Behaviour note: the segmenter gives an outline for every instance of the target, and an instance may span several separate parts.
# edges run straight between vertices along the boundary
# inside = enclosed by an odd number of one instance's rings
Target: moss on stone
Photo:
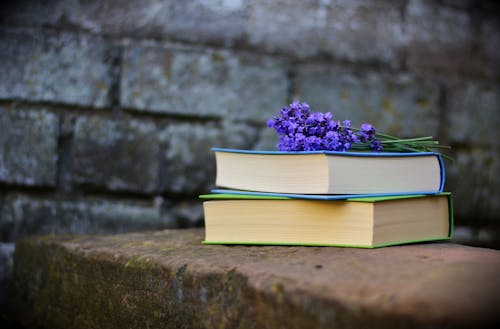
[[[15,256],[15,294],[13,311],[17,319],[26,327],[55,328],[360,328],[395,328],[456,327],[473,322],[478,326],[499,298],[490,292],[500,287],[495,279],[499,274],[500,256],[497,252],[444,244],[408,246],[371,250],[327,248],[215,246],[201,246],[202,230],[173,230],[164,232],[89,237],[55,237],[21,240],[17,246]],[[473,307],[467,296],[472,295],[485,299],[475,298]],[[361,272],[355,264],[366,264]],[[455,289],[456,284],[463,286],[464,292]],[[475,285],[464,284],[476,278]],[[446,299],[447,294],[453,294],[453,300]],[[408,281],[415,290],[408,291]],[[417,256],[418,262],[407,262]]]

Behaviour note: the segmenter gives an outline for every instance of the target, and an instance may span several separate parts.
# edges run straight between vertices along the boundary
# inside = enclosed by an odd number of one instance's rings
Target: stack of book
[[[451,238],[453,229],[453,210],[451,194],[443,192],[445,172],[441,154],[431,152],[405,153],[341,152],[328,151],[294,152],[252,151],[214,148],[216,160],[216,189],[210,194],[200,196],[204,201],[206,244],[310,245],[319,246],[344,246],[370,248],[424,241],[446,240]]]

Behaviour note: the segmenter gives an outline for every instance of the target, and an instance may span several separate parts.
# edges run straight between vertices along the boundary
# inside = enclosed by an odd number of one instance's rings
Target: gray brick
[[[46,101],[100,107],[109,105],[109,92],[111,83],[110,66],[106,44],[101,38],[71,33],[47,33],[31,30],[0,30],[0,57],[2,61],[0,68],[0,99],[26,99],[30,101]]]
[[[466,9],[464,10],[474,7],[477,3],[477,1],[473,0],[443,0],[442,3],[443,5],[448,6],[453,8]]]
[[[275,150],[277,149],[276,145],[278,140],[277,135],[274,129],[266,127],[262,127],[259,132],[258,139],[255,145],[254,144],[254,149],[259,150]]]
[[[180,39],[192,42],[214,43],[221,44],[230,45],[243,39],[246,28],[246,6],[244,0],[206,1],[202,0],[188,1],[180,1],[172,0],[168,2],[168,8],[165,8],[162,19],[157,21],[157,25],[164,24],[163,31],[170,36],[176,39]],[[157,11],[155,5],[150,6],[149,13]],[[138,3],[143,4],[139,0]]]
[[[0,242],[0,283],[7,279],[10,279],[12,275],[13,261],[13,253],[15,247],[13,243],[8,243]],[[3,299],[4,295],[2,294],[0,298]],[[0,287],[0,289],[4,287]]]
[[[95,117],[79,117],[76,121],[72,149],[73,179],[77,184],[94,188],[104,188],[114,191],[128,191],[140,193],[151,193],[156,190],[159,167],[158,161],[159,145],[156,135],[156,126],[151,123],[134,120],[114,120]]]
[[[125,52],[121,87],[122,105],[127,108],[133,108],[144,111],[200,116],[214,116],[264,121],[273,112],[280,108],[286,99],[288,85],[284,62],[269,57],[237,55],[227,51],[211,51],[199,52],[191,50],[142,44],[144,45],[130,45]]]
[[[487,226],[484,228],[478,228],[474,226],[469,224],[468,226],[457,225],[454,227],[453,236],[452,242],[457,244],[487,248],[498,249],[499,245],[500,237],[500,231],[495,227]]]
[[[439,121],[439,86],[433,82],[418,79],[412,76],[403,74],[393,75],[374,72],[367,72],[359,73],[340,68],[317,65],[305,65],[299,69],[297,98],[310,104],[313,110],[324,112],[329,111],[333,113],[335,118],[339,120],[350,119],[356,127],[365,122],[372,123],[378,131],[402,137],[437,136]]]
[[[203,226],[204,216],[203,207],[203,203],[196,199],[194,200],[183,200],[179,202],[175,202],[175,204],[172,209],[172,214],[176,221],[178,227],[183,228],[199,227]]]
[[[482,62],[473,50],[474,34],[471,19],[466,11],[442,6],[434,1],[410,1],[407,6],[406,13],[406,29],[408,41],[408,66],[411,70],[429,72],[433,73],[437,70],[457,74],[480,74]]]
[[[471,149],[455,149],[453,156],[454,162],[446,162],[446,190],[453,191],[454,201],[454,210],[457,217],[465,220],[459,224],[463,224],[466,222],[475,226],[483,226],[495,221],[498,225],[498,216],[500,209],[500,181],[498,173],[500,172],[500,148],[493,149],[489,148],[476,147]]]
[[[480,38],[480,47],[482,55],[484,58],[484,62],[482,63],[482,67],[486,76],[491,77],[498,78],[500,75],[500,57],[499,53],[500,45],[500,22],[497,16],[493,17],[495,18],[486,19],[482,22]]]
[[[161,206],[148,201],[115,200],[89,199],[53,199],[13,193],[8,195],[3,206],[0,224],[0,231],[2,235],[2,241],[14,241],[22,237],[32,235],[61,234],[98,234],[170,228],[175,227],[175,221],[170,213],[161,211]]]
[[[29,0],[18,0],[16,1],[3,1],[0,5],[0,23],[6,26],[55,26],[66,13],[66,8],[68,4],[76,1],[56,0],[33,1]]]
[[[249,22],[249,43],[254,46],[261,47],[270,51],[276,51],[294,55],[300,58],[305,58],[319,55],[355,61],[371,61],[381,62],[394,66],[399,65],[399,52],[403,44],[401,4],[393,1],[379,1],[375,2],[357,1],[303,1],[291,2],[283,0],[279,1],[264,1],[258,0],[250,7]]]
[[[11,184],[31,186],[55,186],[56,182],[57,168],[57,162],[58,118],[55,114],[42,110],[36,111],[14,110],[0,107],[0,182]]]
[[[211,151],[211,147],[244,148],[251,148],[257,137],[257,130],[245,124],[236,124],[227,122],[221,128],[213,125],[189,124],[178,124],[169,126],[160,134],[165,146],[162,147],[161,184],[161,191],[191,194],[206,193],[212,188],[215,181],[215,159]]]
[[[328,14],[328,7],[324,5],[320,5],[317,1],[303,1],[291,2],[282,0],[278,1],[265,1],[255,0],[249,10],[248,37],[249,42],[252,46],[263,48],[268,51],[286,52],[297,57],[304,58],[317,55],[320,51],[319,46],[322,37],[321,32],[326,23],[326,18]]]
[[[2,321],[3,324],[5,320],[4,315],[6,310],[8,310],[10,296],[11,296],[12,279],[13,269],[13,255],[15,246],[14,243],[8,243],[0,242],[0,312],[3,318]]]
[[[354,61],[381,62],[393,67],[400,67],[400,53],[405,41],[403,30],[403,18],[401,14],[401,1],[384,0],[372,2],[368,1],[337,1],[330,10],[328,18],[328,26],[324,32],[325,38],[325,51],[338,57]]]
[[[454,143],[484,145],[500,148],[500,141],[498,132],[498,128],[500,124],[500,86],[486,83],[471,83],[462,83],[453,85],[448,92],[449,112],[448,110],[449,122],[448,129],[450,142]]]
[[[109,0],[104,2],[96,0],[78,1],[51,0],[42,2],[21,0],[3,5],[0,9],[0,23],[27,26],[50,26],[57,27],[69,23],[74,26],[94,32],[124,36],[154,37],[159,38],[224,45],[230,45],[240,41],[244,36],[246,25],[246,2],[241,0],[225,1],[210,1],[198,0],[184,1],[168,0],[164,1],[150,0]]]
[[[65,4],[66,18],[73,24],[82,28],[95,32],[124,36],[131,36],[150,37],[215,44],[230,45],[242,39],[245,31],[245,2],[240,0],[232,1],[205,1],[201,0],[183,1],[169,0],[165,1],[147,0],[114,0],[105,2],[95,0],[91,1],[80,1],[77,5]]]

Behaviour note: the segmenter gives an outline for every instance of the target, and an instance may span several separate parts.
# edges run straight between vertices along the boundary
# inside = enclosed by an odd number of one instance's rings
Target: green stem
[[[399,143],[416,142],[421,141],[432,142],[436,142],[434,141],[429,140],[432,139],[432,136],[428,136],[426,137],[412,138],[406,139],[388,140],[381,140],[382,143]]]
[[[434,149],[449,149],[452,147],[445,145],[440,145],[438,141],[434,140],[432,136],[427,136],[423,137],[402,139],[391,135],[376,132],[375,137],[379,139],[383,147],[383,151],[390,152],[430,152]],[[352,145],[351,149],[358,150],[371,151],[370,144],[364,142],[362,143],[357,143]],[[351,127],[340,125],[341,128],[348,129],[355,131],[363,131],[359,128]],[[454,160],[445,154],[441,154],[445,159]]]
[[[391,135],[380,133],[376,133],[375,136],[379,138],[381,137],[384,138],[390,139],[394,139],[396,140],[400,138]]]

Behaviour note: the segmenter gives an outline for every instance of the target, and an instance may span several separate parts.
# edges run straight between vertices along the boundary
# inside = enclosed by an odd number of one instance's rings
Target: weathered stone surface
[[[452,242],[472,246],[493,248],[500,251],[500,229],[494,225],[488,226],[478,227],[474,227],[475,222],[468,225],[462,225],[454,227],[453,237]]]
[[[466,223],[478,225],[479,223],[498,222],[498,215],[500,211],[500,177],[498,174],[500,171],[500,160],[498,155],[500,152],[498,145],[496,148],[483,148],[479,147],[470,149],[455,149],[452,155],[454,160],[452,163],[447,163],[446,184],[446,190],[453,191],[454,195],[456,216],[463,220],[462,224]]]
[[[469,144],[500,148],[500,140],[498,132],[498,127],[500,124],[500,85],[484,83],[471,83],[462,83],[453,85],[448,92],[449,110],[447,114],[449,123],[448,130],[449,138],[451,143]]]
[[[361,1],[308,1],[292,2],[281,0],[268,1],[256,0],[195,1],[155,0],[70,1],[54,0],[40,2],[23,0],[0,5],[0,24],[7,26],[51,27],[58,29],[69,27],[117,37],[149,38],[231,47],[244,46],[258,51],[277,52],[298,58],[322,57],[382,64],[399,69],[407,53],[410,67],[419,71],[443,70],[447,72],[498,75],[491,70],[484,70],[485,62],[481,62],[484,54],[486,62],[498,68],[498,58],[495,51],[497,26],[496,13],[499,9],[489,2],[465,1],[410,1],[386,0],[373,2]]]
[[[201,0],[189,1],[179,1],[171,0],[158,2],[153,0],[144,1],[138,0],[115,0],[104,3],[100,1],[80,1],[77,8],[68,8],[70,21],[77,25],[95,32],[109,33],[118,35],[151,36],[169,39],[197,42],[230,45],[242,38],[245,31],[245,5],[243,0],[219,1],[205,1]]]
[[[215,181],[215,159],[211,147],[240,148],[247,149],[251,147],[256,138],[257,130],[251,126],[243,123],[234,123],[224,120],[221,126],[196,124],[177,124],[166,127],[160,134],[160,138],[163,142],[161,157],[160,187],[162,191],[191,194],[206,193],[212,188]]]
[[[431,135],[436,136],[439,125],[439,108],[438,104],[440,88],[438,84],[432,81],[422,80],[406,74],[390,75],[372,71],[366,72],[355,72],[338,67],[310,64],[301,66],[297,78],[297,85],[296,98],[309,103],[314,111],[331,111],[340,120],[351,119],[354,125],[358,125],[364,122],[371,122],[380,132],[391,133],[403,137],[427,136]]]
[[[40,5],[35,2],[23,1],[5,7],[6,14],[0,20],[7,24],[14,24],[26,26],[44,26],[60,27],[69,24],[96,33],[110,34],[116,36],[151,37],[162,39],[217,45],[232,46],[242,44],[271,52],[279,52],[296,57],[303,58],[326,55],[344,59],[381,62],[397,67],[400,61],[399,54],[403,42],[402,13],[404,3],[396,1],[380,1],[376,2],[352,1],[348,3],[340,1],[304,1],[292,3],[285,1],[240,0],[210,1],[140,1],[136,0],[92,1],[70,1],[52,0]]]
[[[320,50],[320,44],[326,36],[322,35],[321,30],[325,28],[329,9],[328,5],[314,1],[299,1],[295,2],[277,1],[263,1],[255,0],[250,7],[248,21],[248,40],[251,45],[271,51],[286,52],[301,58],[311,57],[317,55]]]
[[[171,212],[172,210],[172,217],[175,219],[177,228],[188,228],[199,227],[203,226],[203,206],[201,202],[197,199],[192,199],[188,200],[180,200],[172,204]]]
[[[323,34],[327,36],[324,41],[324,52],[340,58],[356,62],[373,62],[382,63],[392,67],[400,67],[402,56],[401,51],[405,41],[403,29],[403,18],[402,14],[403,4],[398,1],[384,0],[375,2],[357,1],[334,1],[327,19],[328,25]]]
[[[109,92],[111,83],[109,71],[111,70],[107,46],[101,38],[66,32],[54,33],[48,33],[30,30],[9,30],[1,29],[0,34],[0,57],[2,61],[0,68],[0,99],[20,98],[32,101],[46,101],[102,107],[109,105]]]
[[[21,323],[28,327],[65,328],[99,327],[114,328],[328,328],[337,327],[360,328],[480,328],[500,320],[497,309],[500,298],[500,252],[445,243],[410,245],[371,250],[346,248],[201,246],[203,230],[173,230],[143,234],[133,234],[102,237],[60,237],[31,239],[18,242],[15,253],[14,284],[14,312]]]
[[[73,198],[57,199],[31,196],[22,194],[12,193],[7,196],[0,214],[0,225],[1,241],[14,241],[19,238],[32,235],[57,234],[67,233],[76,234],[98,234],[118,232],[124,232],[153,229],[160,229],[177,227],[170,211],[162,211],[161,204],[145,201],[121,200],[109,200],[86,198]]]
[[[8,296],[10,292],[12,277],[13,263],[14,243],[10,243],[0,242],[0,317],[4,318],[2,312],[4,310],[8,300]],[[4,321],[0,320],[0,324]]]
[[[481,27],[480,42],[481,51],[484,59],[482,68],[486,76],[499,78],[500,74],[500,56],[498,50],[500,47],[500,21],[494,10],[492,13],[493,18],[485,19],[482,23]],[[500,8],[496,8],[497,13],[500,13]]]
[[[73,181],[79,184],[90,187],[97,187],[117,191],[129,191],[141,193],[153,193],[157,188],[157,182],[159,170],[159,144],[157,136],[156,126],[152,123],[135,120],[115,120],[96,117],[79,117],[75,123],[72,151]]]
[[[318,56],[325,56],[356,61],[382,62],[391,66],[399,66],[400,59],[399,52],[403,44],[401,4],[393,1],[368,2],[364,1],[302,1],[292,3],[288,1],[263,1],[257,0],[249,8],[248,38],[251,45],[271,51],[276,51],[302,58]]]
[[[10,243],[0,242],[0,281],[2,281],[7,277],[11,275],[13,264],[12,260],[14,251],[14,243]]]
[[[46,0],[42,2],[38,1],[24,0],[20,0],[16,1],[3,1],[0,5],[0,24],[8,26],[54,26],[61,21],[61,19],[66,13],[64,4],[75,1],[55,0]]]
[[[4,107],[0,106],[0,182],[11,184],[15,184],[31,186],[55,186],[56,182],[57,166],[57,150],[58,128],[59,121],[57,115],[44,110],[32,111],[8,109]]]
[[[265,127],[266,128],[262,128],[259,132],[257,143],[254,145],[254,149],[259,150],[275,150],[277,149],[276,144],[277,146],[278,139],[277,134],[275,130],[271,128]],[[278,111],[276,114],[277,115]]]
[[[263,56],[237,55],[228,51],[197,51],[193,49],[184,49],[174,46],[165,48],[154,44],[131,44],[125,51],[123,63],[121,86],[121,102],[123,107],[153,112],[197,116],[213,116],[263,121],[268,118],[270,114],[280,108],[286,99],[288,86],[284,63],[279,59]]]
[[[477,83],[458,83],[451,85],[447,93],[449,110],[446,114],[448,125],[446,129],[448,141],[453,147],[452,154],[454,161],[447,163],[446,189],[454,192],[456,203],[455,211],[459,220],[477,226],[479,221],[485,224],[498,221],[498,214],[500,210],[500,179],[498,175],[500,168],[500,142],[498,136],[498,126],[500,122],[500,88],[495,84]],[[480,213],[481,219],[477,218]]]
[[[481,74],[481,60],[474,51],[473,46],[474,39],[473,24],[467,11],[439,5],[432,1],[410,1],[406,7],[406,23],[405,28],[408,40],[407,58],[408,66],[411,70],[418,71],[433,72],[438,71],[455,74]]]
[[[164,1],[148,0],[109,0],[105,2],[94,0],[79,1],[53,0],[46,1],[42,4],[36,1],[22,0],[0,5],[0,23],[28,26],[40,26],[63,27],[69,24],[96,33],[112,34],[118,36],[152,37],[222,45],[231,45],[237,42],[241,42],[245,32],[246,23],[245,0],[208,1],[199,0],[185,1],[168,0]]]

